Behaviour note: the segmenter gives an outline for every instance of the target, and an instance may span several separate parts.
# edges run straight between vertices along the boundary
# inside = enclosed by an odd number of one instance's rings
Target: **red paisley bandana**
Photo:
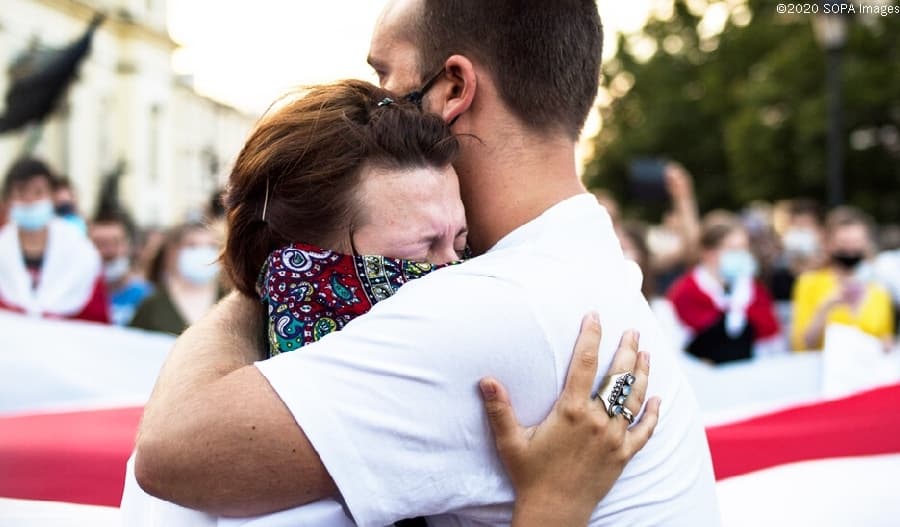
[[[296,349],[315,341],[330,333],[341,329],[354,318],[367,312],[375,303],[391,296],[405,283],[457,262],[441,265],[375,256],[357,256],[343,254],[304,244],[292,244],[272,252],[263,266],[258,284],[258,292],[262,302],[267,308],[267,329],[269,348],[269,357]]]

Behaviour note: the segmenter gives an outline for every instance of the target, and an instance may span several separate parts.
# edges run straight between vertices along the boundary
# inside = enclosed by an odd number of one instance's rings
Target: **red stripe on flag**
[[[125,465],[134,445],[137,426],[142,412],[141,408],[118,409],[7,417],[0,418],[0,496],[24,499],[49,500],[98,505],[119,506],[124,483]],[[707,428],[716,476],[719,480],[791,462],[838,457],[900,453],[900,384],[837,400],[801,406],[727,425]]]
[[[717,480],[739,475],[787,463],[826,458],[900,453],[900,384],[856,394],[846,398],[797,407],[731,424],[706,428]]]
[[[0,419],[0,496],[13,498],[47,500],[96,505],[119,506],[124,485],[125,466],[133,447],[142,407],[90,411],[5,417]]]

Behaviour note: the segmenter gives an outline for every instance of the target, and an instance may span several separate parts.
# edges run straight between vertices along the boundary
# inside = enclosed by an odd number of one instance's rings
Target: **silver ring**
[[[626,418],[629,422],[633,422],[633,416],[624,405],[627,398],[630,394],[634,383],[636,379],[632,372],[625,372],[617,374],[606,376],[602,380],[599,388],[592,396],[593,399],[599,399],[603,404],[605,409],[610,417],[614,417],[617,415],[626,415],[624,411],[628,411]]]
[[[634,417],[632,413],[627,407],[623,406],[621,407],[622,409],[621,414],[629,423],[629,425],[634,423]]]

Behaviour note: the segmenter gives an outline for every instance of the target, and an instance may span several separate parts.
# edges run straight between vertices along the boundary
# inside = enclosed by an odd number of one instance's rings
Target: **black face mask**
[[[863,252],[833,252],[831,256],[832,261],[837,265],[847,270],[853,270],[861,263],[864,258]]]
[[[412,91],[403,96],[405,100],[414,104],[415,104],[420,111],[423,109],[422,104],[424,97],[427,93],[434,85],[439,78],[443,75],[445,69],[442,69],[424,83],[420,89]],[[453,126],[462,114],[459,114],[446,124],[449,126]]]
[[[67,216],[75,214],[75,205],[72,203],[61,203],[55,206],[55,211],[56,215],[61,216]]]

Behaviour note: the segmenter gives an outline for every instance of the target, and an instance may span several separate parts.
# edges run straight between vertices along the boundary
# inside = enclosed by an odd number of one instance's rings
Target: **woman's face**
[[[370,167],[363,167],[360,197],[361,213],[353,227],[352,240],[358,253],[382,255],[388,257],[441,264],[460,259],[465,249],[467,232],[465,212],[460,196],[457,175],[451,166],[410,168],[401,170]]]
[[[188,229],[181,238],[180,243],[170,248],[167,260],[167,273],[172,273],[199,285],[210,281],[216,274],[218,270],[217,260],[219,247],[213,234],[206,228],[197,227]]]
[[[211,248],[216,249],[218,245],[214,235],[209,229],[203,228],[193,228],[185,232],[179,247],[180,249],[189,248]]]
[[[734,228],[729,234],[725,236],[717,247],[713,249],[704,251],[704,263],[711,269],[719,269],[721,255],[727,252],[740,251],[749,251],[750,246],[747,232],[742,228]]]
[[[867,228],[861,224],[850,224],[840,226],[834,229],[828,239],[828,248],[831,253],[858,254],[865,256],[869,252],[871,245]]]

